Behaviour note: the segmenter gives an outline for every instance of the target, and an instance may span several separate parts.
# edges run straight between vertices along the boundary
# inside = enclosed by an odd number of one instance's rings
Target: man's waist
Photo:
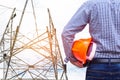
[[[101,63],[120,63],[120,58],[94,58],[91,62],[92,64]]]
[[[120,52],[107,51],[96,51],[94,58],[120,58]]]

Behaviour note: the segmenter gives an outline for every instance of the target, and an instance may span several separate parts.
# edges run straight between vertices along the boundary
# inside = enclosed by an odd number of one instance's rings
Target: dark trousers
[[[88,67],[87,68],[86,76],[86,80],[120,80],[120,63],[90,63]]]

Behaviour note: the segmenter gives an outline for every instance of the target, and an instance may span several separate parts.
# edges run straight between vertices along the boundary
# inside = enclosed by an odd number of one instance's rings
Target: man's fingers
[[[82,63],[78,61],[74,62],[70,61],[72,64],[80,68],[84,67],[83,66],[83,63]]]

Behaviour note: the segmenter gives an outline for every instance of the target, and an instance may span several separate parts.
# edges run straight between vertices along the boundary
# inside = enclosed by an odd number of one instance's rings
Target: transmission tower
[[[0,71],[2,71],[3,78],[0,80],[68,80],[66,72],[66,66],[63,62],[62,56],[61,54],[59,45],[56,34],[56,30],[53,23],[49,9],[48,10],[49,20],[49,24],[50,25],[46,26],[46,30],[39,34],[38,35],[37,24],[36,25],[36,29],[37,35],[32,38],[28,37],[28,36],[23,34],[20,32],[19,31],[22,21],[23,17],[28,1],[29,0],[26,0],[26,1],[21,17],[19,24],[16,28],[13,29],[13,26],[12,26],[15,15],[16,17],[15,9],[13,9],[13,11],[11,15],[5,30],[0,41]],[[36,17],[34,12],[34,17]],[[33,4],[32,6],[34,7]],[[32,3],[32,0],[31,1]],[[34,8],[33,9],[34,11]]]

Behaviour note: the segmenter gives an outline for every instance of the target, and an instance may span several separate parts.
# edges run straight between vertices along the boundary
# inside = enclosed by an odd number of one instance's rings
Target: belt
[[[94,63],[92,64],[99,63],[120,63],[120,58],[95,58],[89,63]]]

